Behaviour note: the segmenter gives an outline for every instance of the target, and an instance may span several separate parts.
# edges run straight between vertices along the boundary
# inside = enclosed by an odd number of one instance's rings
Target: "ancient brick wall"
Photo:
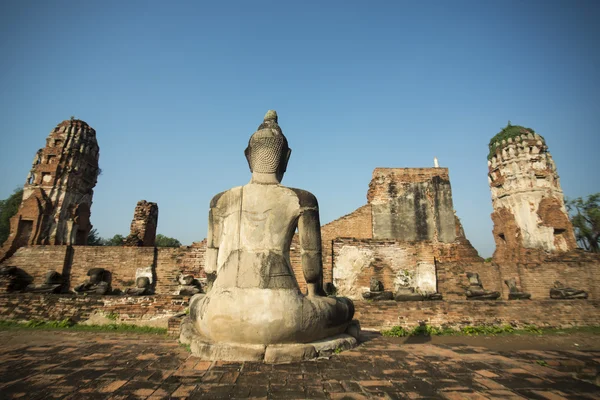
[[[15,266],[23,270],[33,277],[33,284],[39,284],[43,283],[46,272],[53,269],[69,279],[69,290],[88,280],[87,271],[92,268],[103,268],[109,271],[112,288],[124,290],[135,285],[136,269],[154,265],[156,283],[155,288],[155,294],[174,294],[180,284],[176,282],[177,273],[181,272],[191,275],[201,280],[206,278],[204,271],[204,256],[207,242],[203,241],[188,247],[170,248],[103,246],[32,246],[20,248],[15,254],[0,265]]]
[[[587,291],[590,299],[600,299],[600,262],[553,262],[551,263],[530,263],[526,264],[516,263],[501,263],[499,268],[502,273],[503,279],[507,279],[511,277],[516,277],[518,283],[520,282],[522,290],[532,294],[532,298],[537,299],[549,298],[549,291],[554,285],[554,281],[560,281],[564,286]],[[508,291],[507,287],[503,284],[503,297],[507,295]]]
[[[369,185],[369,190],[367,194],[368,203],[372,206],[373,238],[380,239],[395,239],[407,241],[418,241],[422,240],[449,243],[455,242],[455,226],[454,211],[449,176],[447,168],[376,168],[373,172],[373,177]]]
[[[151,247],[137,247],[105,246],[73,246],[72,264],[70,274],[70,289],[84,282],[88,279],[87,273],[90,268],[103,268],[109,272],[111,276],[110,281],[113,289],[119,289],[123,290],[135,286],[136,269],[154,265],[155,248]]]
[[[465,299],[465,291],[468,286],[468,280],[466,276],[466,272],[478,273],[485,290],[502,292],[502,299],[508,299],[508,287],[503,281],[515,277],[518,286],[523,291],[531,294],[533,299],[539,300],[548,299],[550,290],[557,280],[568,287],[587,291],[590,299],[600,299],[600,262],[598,260],[585,262],[565,261],[560,261],[537,263],[437,263],[438,290],[443,294],[445,300]]]
[[[451,243],[433,243],[429,241],[422,241],[412,242],[396,240],[355,239],[350,238],[339,238],[333,241],[333,270],[334,282],[340,294],[352,298],[361,298],[361,293],[368,290],[371,277],[382,281],[386,290],[396,291],[398,284],[399,273],[415,275],[417,263],[436,264],[455,263],[459,260],[457,271],[461,270],[460,265],[474,265],[469,272],[477,272],[483,263],[468,241]],[[445,267],[437,267],[438,292],[450,288],[450,293],[456,292],[455,284],[442,282],[447,279],[461,280],[461,277],[454,277],[455,273],[447,273]],[[496,278],[486,274],[487,270],[482,274],[491,281]]]
[[[530,325],[560,327],[597,325],[600,315],[600,300],[573,300],[569,301],[553,300],[507,301],[464,301],[398,302],[393,301],[377,302],[355,301],[356,311],[355,317],[364,329],[383,329],[398,325],[408,328],[414,327],[421,321],[434,326],[450,326],[455,328],[470,325],[497,324]],[[117,322],[153,325],[154,320],[161,319],[166,328],[168,317],[176,315],[184,311],[190,298],[178,296],[144,296],[138,297],[104,296],[45,295],[33,294],[0,294],[0,320],[61,320],[69,318],[76,322],[86,321],[93,313],[114,314]]]
[[[323,282],[333,282],[333,240],[339,237],[372,238],[371,209],[370,205],[365,205],[351,213],[341,217],[321,227],[322,254],[323,266]],[[297,234],[293,236],[290,252],[290,261],[295,275],[302,292],[306,293],[306,283],[302,272],[300,248]]]
[[[157,325],[152,323],[159,319],[164,320],[160,323],[166,328],[168,318],[184,311],[190,298],[179,296],[143,296],[137,297],[115,296],[87,296],[42,294],[0,294],[0,319],[26,321],[34,319],[39,320],[56,321],[68,318],[75,322],[82,322],[88,319],[93,313],[112,314],[115,318],[116,323],[135,323],[146,322],[146,325]]]
[[[384,329],[398,325],[407,328],[414,328],[421,321],[433,326],[449,326],[455,328],[471,325],[511,324],[521,327],[525,325],[534,325],[544,327],[596,326],[600,318],[600,300],[541,300],[519,301],[463,301],[398,302],[392,301],[374,302],[360,301],[355,303],[356,311],[355,318],[359,320],[363,329]]]
[[[206,241],[194,243],[191,247],[167,248],[157,248],[157,259],[156,272],[157,278],[156,293],[161,294],[173,294],[178,290],[179,284],[176,279],[178,274],[181,272],[187,275],[192,275],[201,281],[206,279],[206,275],[204,271],[204,257],[206,250]]]
[[[32,283],[37,284],[43,284],[47,271],[55,271],[64,276],[65,272],[68,272],[68,268],[65,270],[65,265],[68,266],[69,246],[52,246],[36,245],[38,246],[21,247],[11,257],[0,264],[4,266],[15,266],[27,273],[33,279]]]
[[[455,263],[439,263],[436,265],[438,282],[438,290],[443,295],[445,300],[461,300],[466,299],[465,292],[469,285],[468,279],[466,275],[467,272],[478,273],[482,284],[485,290],[502,292],[504,285],[499,267],[493,263],[475,262],[459,262]],[[507,292],[502,298],[508,299]]]

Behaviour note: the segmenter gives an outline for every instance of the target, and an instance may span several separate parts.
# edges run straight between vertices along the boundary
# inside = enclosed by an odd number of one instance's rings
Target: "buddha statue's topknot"
[[[278,117],[276,111],[270,109],[265,115],[263,122],[252,136],[249,141],[248,147],[245,152],[247,157],[251,172],[264,173],[278,173],[283,174],[285,171],[290,151],[287,140],[278,124]]]

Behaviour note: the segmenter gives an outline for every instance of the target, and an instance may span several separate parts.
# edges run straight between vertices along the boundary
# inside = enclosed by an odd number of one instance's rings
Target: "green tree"
[[[158,234],[157,236],[156,234],[156,239],[155,243],[156,247],[177,247],[181,246],[181,244],[179,240],[162,235],[163,234]]]
[[[8,198],[4,200],[0,200],[0,245],[5,242],[9,235],[10,231],[10,218],[16,214],[21,203],[23,194],[23,188],[17,188]]]
[[[115,234],[112,238],[108,239],[105,239],[104,244],[104,245],[109,246],[122,246],[123,244],[124,236],[119,234]]]
[[[586,200],[581,197],[572,200],[568,200],[566,204],[568,209],[571,214],[571,219],[575,232],[576,238],[580,246],[586,250],[597,253],[600,252],[600,193],[596,193],[588,196]]]
[[[98,235],[97,229],[93,228],[95,229],[90,230],[89,235],[88,233],[87,244],[89,246],[101,246],[105,245],[105,240]]]

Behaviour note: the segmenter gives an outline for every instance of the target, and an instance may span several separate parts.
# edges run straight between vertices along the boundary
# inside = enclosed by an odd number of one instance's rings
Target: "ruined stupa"
[[[515,261],[526,258],[530,261],[540,255],[563,253],[577,248],[573,228],[567,213],[556,167],[544,139],[532,129],[509,124],[505,128],[491,139],[489,146],[488,164],[489,172],[488,176],[492,199],[493,209],[492,218],[494,225],[493,233],[496,244],[496,249],[493,258],[498,261]]]
[[[58,124],[47,137],[45,147],[37,151],[30,171],[23,189],[23,198],[17,213],[10,220],[10,233],[0,252],[0,261],[10,256],[20,247],[31,245],[85,245],[92,226],[90,220],[93,192],[100,170],[98,166],[99,150],[95,130],[85,122],[72,117]]]

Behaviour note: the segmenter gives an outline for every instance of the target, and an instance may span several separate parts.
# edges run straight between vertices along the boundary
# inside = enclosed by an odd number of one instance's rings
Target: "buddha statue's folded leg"
[[[322,339],[339,334],[344,333],[349,324],[352,320],[354,313],[354,306],[351,300],[341,297],[332,297],[308,296],[303,298],[303,328],[304,342]]]

